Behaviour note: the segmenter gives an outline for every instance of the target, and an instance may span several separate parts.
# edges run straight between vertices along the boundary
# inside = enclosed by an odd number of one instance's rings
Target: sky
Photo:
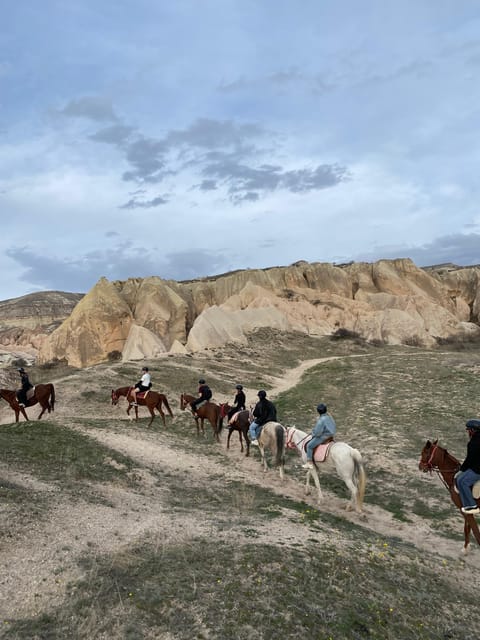
[[[102,276],[112,280],[152,276],[182,280],[245,269],[288,265],[298,261],[339,263],[410,257],[419,267],[450,262],[460,265],[480,264],[480,3],[468,0],[199,0],[5,0],[0,18],[0,300],[40,291],[88,292]]]

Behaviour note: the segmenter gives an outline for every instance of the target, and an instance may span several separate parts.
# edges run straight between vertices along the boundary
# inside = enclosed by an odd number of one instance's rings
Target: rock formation
[[[409,258],[371,263],[352,263],[345,265],[299,262],[287,267],[238,271],[214,277],[185,282],[167,281],[157,277],[110,282],[103,277],[78,304],[67,319],[40,343],[38,358],[41,363],[56,358],[65,358],[73,366],[83,367],[95,364],[119,354],[125,359],[156,357],[167,351],[174,353],[193,351],[220,346],[228,342],[243,342],[247,333],[259,327],[270,326],[286,331],[295,330],[317,335],[328,335],[339,329],[354,331],[368,340],[395,344],[406,343],[432,346],[440,338],[479,332],[480,295],[478,283],[480,268],[420,269]]]

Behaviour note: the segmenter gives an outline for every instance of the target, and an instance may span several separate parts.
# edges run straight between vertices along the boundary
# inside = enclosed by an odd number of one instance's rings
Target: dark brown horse
[[[33,406],[38,403],[41,405],[42,409],[38,417],[40,420],[46,410],[49,413],[54,410],[55,398],[55,390],[53,384],[49,383],[47,384],[39,384],[35,385],[33,395],[27,400],[26,407]],[[15,421],[19,423],[19,417],[20,413],[24,416],[25,420],[29,420],[24,407],[23,409],[19,404],[15,390],[0,389],[0,397],[7,401],[12,409],[15,413]]]
[[[245,439],[246,447],[246,456],[249,456],[250,450],[250,440],[248,432],[250,423],[250,410],[241,410],[233,415],[231,421],[228,425],[227,450],[229,447],[230,439],[233,431],[238,431],[242,454],[244,450],[243,445],[243,438]],[[222,418],[226,416],[232,407],[227,403],[220,405]]]
[[[136,398],[137,404],[140,406],[146,406],[150,412],[151,418],[148,426],[151,426],[155,416],[155,409],[159,412],[164,426],[166,425],[165,414],[162,409],[163,405],[171,417],[174,417],[167,399],[165,395],[154,391],[149,391],[144,394],[137,393]],[[130,411],[132,407],[133,397],[131,393],[134,387],[130,386],[126,386],[111,391],[111,397],[112,405],[117,405],[120,397],[126,397],[129,404],[127,410],[127,415],[130,415]],[[135,420],[138,421],[138,407],[139,406],[134,406],[135,412]]]
[[[435,471],[441,478],[443,483],[449,492],[452,501],[459,510],[462,506],[461,499],[454,486],[454,476],[460,467],[460,462],[445,449],[438,445],[438,439],[433,442],[428,440],[422,449],[421,456],[419,463],[419,469],[424,472]],[[464,519],[464,543],[463,552],[467,553],[470,540],[470,532],[472,532],[478,544],[480,545],[480,530],[473,514],[464,514],[460,511]],[[477,505],[480,506],[480,500],[477,499]]]
[[[196,410],[196,414],[193,414],[196,422],[197,434],[198,436],[201,428],[203,436],[205,434],[204,429],[204,420],[207,419],[211,424],[216,442],[220,441],[219,435],[223,426],[223,418],[220,406],[207,400],[207,402],[201,406]],[[180,399],[180,406],[183,411],[189,406],[191,407],[191,403],[197,399],[196,397],[188,394],[182,393]],[[200,427],[199,424],[199,418],[200,420]]]

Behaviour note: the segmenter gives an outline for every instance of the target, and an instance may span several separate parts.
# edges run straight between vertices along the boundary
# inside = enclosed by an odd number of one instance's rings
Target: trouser
[[[260,436],[263,425],[258,425],[255,421],[250,424],[249,430],[249,434],[250,440],[254,440],[256,439]]]
[[[471,507],[476,506],[476,502],[473,496],[471,488],[476,481],[480,480],[480,474],[470,469],[468,469],[457,476],[456,480],[462,504],[465,507]]]
[[[310,440],[306,447],[307,460],[309,461],[313,461],[313,459],[314,449],[319,445],[323,443],[327,438],[324,436],[315,436]]]

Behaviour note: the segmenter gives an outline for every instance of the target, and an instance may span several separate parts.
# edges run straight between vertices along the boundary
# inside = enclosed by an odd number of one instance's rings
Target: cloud
[[[36,252],[27,247],[12,247],[5,253],[23,269],[19,280],[44,290],[55,290],[85,293],[103,276],[110,280],[124,280],[134,277],[147,277],[155,275],[165,279],[186,280],[209,275],[216,271],[227,271],[230,267],[227,256],[221,252],[200,250],[172,252],[163,256],[156,248],[135,247],[130,240],[113,248],[91,251],[75,257],[63,257]]]
[[[85,96],[75,100],[71,100],[59,113],[65,116],[75,118],[81,117],[97,121],[117,121],[117,116],[115,115],[111,101],[105,98],[98,96]]]
[[[480,234],[471,234],[455,234],[447,235],[437,238],[431,242],[420,246],[378,246],[371,252],[355,255],[354,260],[374,261],[380,259],[394,259],[402,256],[411,258],[417,266],[428,266],[446,263],[452,263],[461,266],[480,265]]]
[[[130,199],[128,202],[118,207],[121,209],[149,208],[153,208],[165,204],[169,202],[165,197],[158,196],[148,201],[141,201],[135,198]]]
[[[134,128],[126,125],[117,124],[104,128],[89,136],[91,140],[121,147],[123,144],[131,135],[135,130]]]

